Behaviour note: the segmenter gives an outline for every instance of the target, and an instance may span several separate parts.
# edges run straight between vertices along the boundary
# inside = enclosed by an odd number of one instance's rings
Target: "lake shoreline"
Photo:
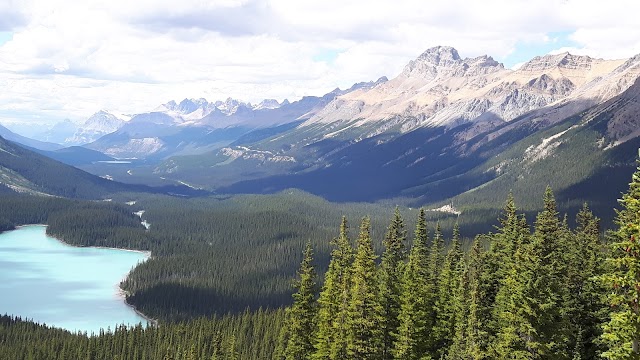
[[[123,301],[125,305],[131,309],[141,317],[154,326],[158,326],[158,320],[152,318],[138,310],[136,306],[127,302],[126,296],[129,294],[121,286],[122,282],[128,279],[128,274],[123,277],[119,283],[115,284],[117,289],[115,295]],[[45,229],[45,235],[54,239],[66,246],[77,248],[89,248],[113,250],[125,251],[137,253],[146,256],[145,262],[146,261],[152,258],[152,252],[150,251],[127,249],[99,246],[79,246],[71,244],[56,236],[47,234]],[[48,227],[48,224],[27,224],[23,225],[15,226],[15,230],[22,228],[37,226]],[[136,266],[143,262],[141,260]]]
[[[145,314],[138,310],[136,306],[127,302],[126,297],[129,293],[123,289],[119,286],[118,287],[117,296],[123,299],[124,304],[127,306],[144,319],[155,327],[159,326],[158,325],[158,320],[156,319],[151,318]],[[122,281],[126,280],[125,276]]]

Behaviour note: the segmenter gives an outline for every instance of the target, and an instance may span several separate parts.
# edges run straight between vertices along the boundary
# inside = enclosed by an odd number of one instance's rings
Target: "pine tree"
[[[273,360],[286,360],[286,352],[289,341],[290,333],[290,326],[289,328],[290,321],[290,317],[291,307],[285,309],[284,320],[283,325],[280,330],[277,341],[276,347],[274,351]],[[222,359],[223,353],[221,347],[219,353],[219,358]]]
[[[370,234],[370,218],[363,218],[358,239],[358,244],[352,271],[352,294],[349,307],[348,320],[349,329],[348,338],[348,358],[355,360],[377,360],[381,358],[382,335],[381,328],[381,309],[378,291],[378,279],[375,262],[376,258],[373,249]]]
[[[567,297],[567,289],[563,279],[567,271],[567,267],[565,255],[566,247],[565,245],[569,235],[567,227],[560,222],[555,199],[551,188],[547,187],[544,197],[544,205],[543,210],[537,217],[532,241],[532,245],[540,251],[540,268],[537,274],[538,285],[534,288],[540,298],[539,306],[540,311],[535,320],[536,329],[542,346],[542,354],[551,353],[558,357],[567,352],[565,341],[567,328],[567,319],[563,313],[562,301]]]
[[[620,202],[622,209],[617,211],[616,222],[618,229],[610,234],[611,254],[607,261],[609,272],[601,277],[602,282],[608,289],[607,299],[610,306],[609,320],[603,327],[602,339],[608,349],[601,355],[605,358],[613,360],[624,359],[640,359],[640,166],[632,177],[628,192],[624,194]]]
[[[496,229],[497,231],[491,238],[491,246],[485,258],[487,269],[483,281],[486,285],[486,296],[489,303],[494,303],[502,285],[514,265],[514,256],[516,251],[525,238],[529,236],[529,229],[524,216],[518,214],[513,194],[510,192],[508,196],[499,219],[500,227]],[[492,333],[497,332],[495,317],[489,318],[487,325]]]
[[[310,242],[308,242],[305,249],[302,263],[298,274],[299,278],[294,285],[297,291],[293,296],[294,301],[290,309],[288,328],[289,326],[289,336],[285,354],[286,360],[297,360],[310,359],[314,350],[312,337],[315,327],[316,306],[315,297],[316,287],[315,276],[315,271],[312,265],[312,261],[313,254]]]
[[[434,289],[438,287],[439,276],[443,266],[445,257],[444,250],[445,250],[444,241],[441,228],[440,223],[438,222],[435,229],[433,241],[430,249],[429,256],[429,271],[430,281]]]
[[[495,234],[489,236],[491,243],[491,247],[484,257],[484,273],[479,281],[481,301],[478,305],[478,315],[483,319],[476,322],[479,329],[478,334],[486,335],[490,345],[480,346],[481,352],[490,357],[496,357],[510,351],[515,344],[518,337],[514,334],[519,323],[522,309],[517,308],[517,302],[521,300],[522,294],[515,292],[519,280],[524,280],[526,274],[519,272],[523,266],[524,248],[528,243],[530,239],[529,227],[524,216],[518,214],[513,194],[510,192],[505,203],[499,222],[500,226]],[[526,330],[520,328],[521,332]]]
[[[402,280],[401,308],[398,316],[400,321],[399,334],[394,347],[394,355],[396,360],[414,360],[425,359],[428,351],[428,339],[431,322],[431,312],[429,308],[429,300],[433,295],[433,289],[429,277],[429,262],[427,245],[428,239],[424,209],[420,209],[408,262],[405,268]]]
[[[577,215],[577,227],[575,233],[570,230],[565,216],[560,229],[560,249],[564,266],[561,271],[564,279],[564,287],[568,290],[563,293],[562,305],[567,333],[566,343],[561,346],[566,349],[570,357],[576,359],[595,359],[599,350],[595,342],[601,332],[600,325],[603,320],[604,304],[602,300],[604,289],[595,279],[602,274],[603,266],[602,251],[599,240],[599,220],[591,212],[585,203],[583,208]]]
[[[389,360],[393,358],[392,353],[399,326],[400,299],[402,291],[401,286],[402,269],[406,255],[405,247],[406,237],[406,232],[404,229],[404,222],[400,214],[398,206],[396,207],[393,218],[389,226],[383,243],[385,250],[382,256],[382,260],[380,268],[380,301],[382,309],[382,321],[381,325],[382,335],[382,359]]]
[[[455,293],[459,287],[459,283],[462,279],[463,265],[462,267],[463,254],[461,248],[460,234],[457,222],[454,228],[453,237],[450,250],[447,254],[438,282],[436,304],[436,322],[431,334],[433,351],[440,357],[446,353],[453,340],[455,331],[456,311],[457,305],[463,306],[455,303]]]
[[[452,319],[453,327],[451,344],[447,352],[447,359],[452,360],[460,360],[469,358],[467,346],[468,337],[468,324],[470,307],[469,296],[469,270],[464,261],[459,261],[457,272],[459,275],[455,283],[455,287],[452,291]]]
[[[339,236],[332,241],[333,248],[329,267],[325,275],[325,281],[318,300],[318,311],[317,330],[315,336],[315,351],[313,358],[318,360],[325,359],[342,359],[346,357],[346,342],[347,326],[346,321],[349,301],[350,279],[350,270],[353,260],[353,250],[348,235],[347,219],[343,216]]]
[[[432,242],[429,252],[429,261],[428,268],[429,286],[432,291],[426,299],[427,304],[426,309],[429,313],[429,321],[427,326],[431,329],[435,328],[436,326],[438,314],[437,305],[438,292],[441,272],[444,266],[445,258],[444,250],[445,252],[444,240],[439,221],[436,225]],[[432,331],[431,330],[428,337],[429,347],[429,352],[434,352],[437,348],[437,340],[439,335]]]
[[[501,285],[496,296],[494,315],[496,322],[494,326],[496,330],[496,337],[490,348],[490,358],[519,359],[535,359],[540,357],[536,354],[537,349],[530,342],[536,336],[535,329],[531,323],[531,318],[536,316],[536,308],[530,303],[529,284],[534,281],[536,268],[532,266],[540,262],[528,239],[523,241],[514,254],[513,265],[509,268],[505,278],[501,281]]]
[[[218,330],[214,336],[212,346],[212,353],[211,360],[222,360],[223,358],[221,346],[222,344],[222,337],[220,332]]]
[[[496,309],[498,313],[499,329],[496,351],[499,357],[532,358],[544,358],[552,355],[556,358],[565,358],[567,349],[562,347],[564,343],[565,318],[562,313],[562,301],[565,289],[561,280],[564,267],[560,245],[561,228],[555,201],[551,190],[548,186],[544,196],[544,210],[538,214],[535,225],[535,231],[529,242],[523,244],[516,250],[514,266],[510,270],[498,295]]]
[[[489,344],[489,324],[491,317],[491,312],[494,304],[490,302],[487,296],[487,283],[483,280],[487,278],[486,267],[486,257],[481,243],[482,237],[476,237],[470,251],[467,272],[468,294],[468,311],[465,334],[466,336],[466,345],[464,353],[466,359],[478,360],[488,358],[487,352]]]
[[[603,299],[606,293],[606,289],[597,279],[604,274],[604,260],[602,248],[600,241],[600,232],[599,219],[593,215],[586,203],[576,217],[577,226],[574,237],[573,245],[567,253],[571,255],[567,262],[570,267],[567,278],[569,282],[567,286],[570,297],[568,305],[568,315],[571,325],[571,333],[575,335],[569,343],[569,348],[574,350],[574,358],[587,359],[595,359],[601,351],[597,340],[601,334],[601,325],[604,321],[607,309]]]

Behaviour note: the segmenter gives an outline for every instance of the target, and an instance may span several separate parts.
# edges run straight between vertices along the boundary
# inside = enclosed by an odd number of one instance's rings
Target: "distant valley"
[[[638,118],[635,114],[639,96],[640,56],[618,60],[604,60],[567,53],[535,57],[515,70],[509,70],[489,56],[462,59],[455,48],[440,46],[426,50],[394,78],[359,83],[346,90],[337,89],[321,96],[308,96],[296,101],[265,100],[255,105],[233,99],[210,102],[203,98],[167,102],[148,112],[123,116],[105,110],[97,112],[61,143],[82,146],[60,150],[61,144],[45,143],[14,136],[11,140],[27,145],[45,155],[103,177],[126,183],[158,185],[184,185],[218,193],[271,193],[296,187],[333,201],[395,201],[413,206],[453,204],[460,208],[472,208],[479,203],[496,205],[510,189],[537,195],[548,184],[558,191],[561,206],[574,209],[582,201],[594,202],[596,207],[608,208],[633,169],[635,149],[640,145]],[[614,185],[610,194],[601,194],[591,189],[603,176]],[[109,159],[132,159],[132,164],[112,164]]]

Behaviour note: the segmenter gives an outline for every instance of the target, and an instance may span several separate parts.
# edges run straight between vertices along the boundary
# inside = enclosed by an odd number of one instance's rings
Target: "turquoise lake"
[[[31,225],[0,234],[0,314],[9,314],[31,319],[37,322],[74,331],[99,332],[100,328],[113,328],[118,324],[134,325],[140,323],[147,324],[146,320],[125,304],[123,297],[118,294],[120,282],[135,265],[148,257],[143,253],[112,249],[72,247],[46,235],[46,225]]]

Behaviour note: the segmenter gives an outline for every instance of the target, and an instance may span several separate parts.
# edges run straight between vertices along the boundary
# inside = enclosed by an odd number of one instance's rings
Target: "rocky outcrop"
[[[503,70],[504,66],[487,55],[474,58],[461,59],[456,49],[445,46],[439,46],[427,50],[416,59],[409,62],[405,67],[401,75],[408,78],[415,77],[431,80],[441,77],[458,77],[484,75],[498,71]]]
[[[301,126],[315,126],[341,123],[345,127],[374,126],[378,128],[386,128],[378,123],[389,121],[398,122],[398,116],[408,120],[398,128],[404,133],[419,127],[443,126],[450,128],[469,123],[482,122],[482,126],[470,126],[486,132],[488,126],[498,126],[526,115],[534,122],[551,124],[624,92],[640,75],[640,56],[627,60],[605,60],[565,53],[535,57],[516,70],[505,69],[503,65],[486,55],[463,59],[455,48],[444,46],[439,46],[427,50],[414,60],[410,61],[397,77],[369,88],[364,88],[339,96]],[[464,138],[474,136],[469,132]]]
[[[573,55],[567,52],[561,54],[553,55],[536,56],[531,60],[522,65],[518,70],[522,72],[539,72],[557,68],[572,69],[587,70],[591,69],[594,59],[588,56],[581,56]]]

